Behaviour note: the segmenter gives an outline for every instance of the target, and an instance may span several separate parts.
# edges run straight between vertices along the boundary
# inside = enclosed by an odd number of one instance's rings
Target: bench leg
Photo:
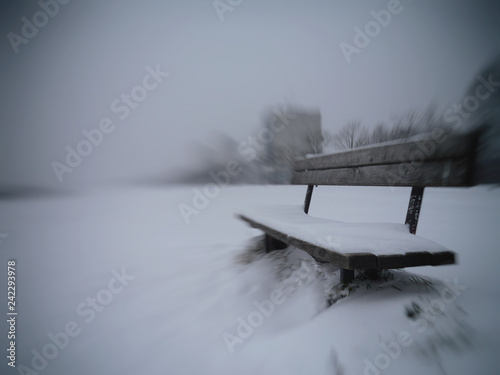
[[[308,186],[304,203],[304,211],[307,215],[309,210],[309,209],[313,191],[314,185],[308,185]]]
[[[354,278],[354,270],[352,270],[341,268],[340,271],[340,281],[344,283],[347,283],[353,280]]]
[[[272,237],[267,234],[265,234],[265,243],[266,253],[268,253],[272,251],[277,250],[285,249],[287,246],[287,244]]]
[[[414,186],[412,188],[406,217],[405,224],[409,225],[409,229],[411,234],[416,234],[416,231],[418,223],[424,191],[424,187],[418,187]]]

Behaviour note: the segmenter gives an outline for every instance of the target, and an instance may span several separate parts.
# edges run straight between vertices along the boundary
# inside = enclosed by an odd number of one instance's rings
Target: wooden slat
[[[433,256],[431,253],[427,252],[415,252],[411,253],[406,253],[404,259],[404,263],[405,267],[412,267],[424,265],[429,265],[433,264]]]
[[[405,263],[405,256],[402,254],[395,254],[393,255],[379,255],[377,261],[378,269],[387,269],[402,268],[404,267],[399,266]]]
[[[454,252],[448,251],[446,252],[439,252],[433,253],[425,252],[388,255],[381,255],[377,257],[378,270],[387,269],[401,268],[432,265],[433,266],[455,264],[456,261]]]
[[[383,145],[363,148],[322,156],[296,161],[294,168],[295,171],[317,170],[320,169],[343,168],[361,166],[387,164],[406,163],[446,159],[455,159],[464,157],[472,154],[475,146],[475,135],[446,136],[442,135],[440,138],[414,141],[396,144]]]
[[[339,185],[362,186],[411,186],[434,187],[447,186],[451,187],[466,186],[470,186],[472,182],[471,177],[472,159],[467,158],[459,160],[429,161],[415,165],[409,163],[399,164],[374,165],[350,168],[343,168],[324,170],[316,170],[293,172],[292,177],[292,184],[298,184],[307,185],[311,184],[320,185]]]
[[[449,252],[445,252],[433,253],[433,261],[432,265],[435,266],[442,265],[455,264],[456,262],[456,257],[455,253],[451,252],[447,251]]]
[[[366,269],[377,268],[377,260],[375,255],[370,253],[356,253],[352,254],[335,252],[310,243],[301,239],[283,233],[255,221],[243,215],[238,215],[239,218],[245,221],[255,228],[263,230],[268,235],[289,245],[302,249],[314,257],[342,268],[351,269]]]
[[[349,270],[364,269],[389,269],[431,265],[438,265],[453,264],[455,261],[455,256],[453,252],[439,252],[435,253],[425,252],[415,252],[403,254],[385,255],[381,255],[377,256],[369,252],[349,253],[341,253],[315,245],[295,237],[283,233],[253,220],[243,215],[238,215],[239,218],[245,221],[255,228],[263,230],[267,235],[287,244],[301,249],[305,251],[315,258],[332,264],[338,267]]]

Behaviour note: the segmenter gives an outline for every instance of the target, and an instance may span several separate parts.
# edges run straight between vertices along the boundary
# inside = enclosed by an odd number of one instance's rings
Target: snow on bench
[[[354,277],[354,270],[365,270],[374,275],[378,270],[428,265],[454,264],[456,255],[450,250],[438,244],[415,235],[425,187],[462,187],[475,185],[474,164],[479,133],[452,136],[437,128],[433,133],[403,142],[394,142],[301,160],[295,162],[291,184],[308,185],[303,210],[298,206],[271,206],[253,210],[237,215],[241,219],[266,233],[266,251],[282,249],[289,245],[294,246],[306,251],[318,260],[327,261],[341,268],[341,281],[348,282]],[[346,223],[307,216],[314,185],[389,186],[412,186],[405,224],[373,223]]]
[[[400,268],[413,266],[453,264],[455,260],[455,254],[445,247],[434,242],[410,233],[407,225],[390,223],[348,223],[309,216],[304,213],[302,206],[296,205],[277,206],[253,208],[242,212],[238,217],[251,225],[268,233],[281,242],[304,249],[314,257],[320,260],[333,263],[340,267],[348,269],[377,269]]]

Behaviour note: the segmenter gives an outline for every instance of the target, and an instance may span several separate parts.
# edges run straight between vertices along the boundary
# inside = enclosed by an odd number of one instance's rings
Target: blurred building
[[[295,106],[284,105],[283,107],[277,106],[264,112],[263,121],[263,126],[264,132],[269,142],[266,141],[265,162],[267,168],[266,172],[268,181],[274,183],[289,183],[291,174],[291,167],[296,159],[303,158],[310,154],[316,154],[321,153],[323,138],[321,126],[321,114],[319,110],[315,109],[307,109]]]

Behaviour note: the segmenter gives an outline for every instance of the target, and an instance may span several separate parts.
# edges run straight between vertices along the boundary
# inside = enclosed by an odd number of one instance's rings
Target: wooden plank
[[[413,267],[425,265],[431,265],[433,262],[433,256],[431,253],[427,252],[413,252],[411,253],[406,253],[404,257],[404,267]]]
[[[405,255],[401,254],[396,254],[392,255],[379,255],[377,258],[377,269],[381,270],[384,269],[405,268],[401,265],[404,265],[404,261]]]
[[[426,252],[411,253],[390,255],[384,255],[378,256],[378,270],[385,269],[402,268],[431,265],[435,266],[442,265],[455,264],[455,254],[450,251],[445,252],[430,253]]]
[[[471,178],[472,158],[465,158],[458,160],[430,161],[418,164],[420,165],[406,164],[395,164],[377,165],[348,168],[342,168],[326,170],[316,170],[293,172],[292,177],[292,184],[296,184],[307,185],[311,184],[318,185],[339,185],[362,186],[411,186],[434,187],[449,186],[447,187],[471,186],[472,182]]]
[[[424,161],[430,161],[446,159],[454,159],[466,157],[474,152],[476,138],[472,135],[448,136],[442,135],[433,139],[421,140],[396,144],[382,145],[356,149],[348,151],[296,161],[294,168],[295,171],[300,171],[355,167],[371,165],[409,163],[418,163]]]
[[[259,229],[263,231],[268,235],[273,238],[284,243],[288,244],[289,236],[281,232],[275,230],[269,227],[252,220],[243,215],[237,215],[237,217],[244,221],[248,223],[253,227]]]
[[[362,253],[342,253],[336,252],[280,232],[274,229],[253,220],[243,215],[237,216],[251,225],[251,226],[262,230],[269,236],[288,245],[294,246],[305,251],[315,258],[347,270],[389,269],[431,265],[437,265],[454,264],[455,260],[455,256],[453,252],[440,252],[436,253],[422,252],[415,252],[403,254],[385,255],[381,255],[377,256],[371,253],[366,252]]]
[[[343,254],[336,252],[331,251],[317,246],[306,241],[301,240],[293,237],[289,237],[289,245],[293,246],[305,251],[312,256],[319,259],[337,266],[345,268],[349,268],[350,262],[350,258]]]
[[[377,256],[371,253],[366,252],[364,253],[352,253],[344,254],[347,256],[348,264],[347,269],[369,269],[377,267]]]
[[[456,262],[456,255],[452,252],[440,252],[436,253],[433,253],[433,259],[432,264],[433,266],[444,265],[455,264]]]
[[[375,255],[370,253],[356,253],[352,254],[348,253],[340,253],[329,250],[292,236],[279,232],[274,229],[257,222],[243,215],[238,215],[239,218],[245,221],[255,228],[261,229],[268,235],[278,240],[287,244],[301,249],[305,251],[315,258],[328,262],[340,267],[348,269],[362,269],[377,268],[377,260]]]

